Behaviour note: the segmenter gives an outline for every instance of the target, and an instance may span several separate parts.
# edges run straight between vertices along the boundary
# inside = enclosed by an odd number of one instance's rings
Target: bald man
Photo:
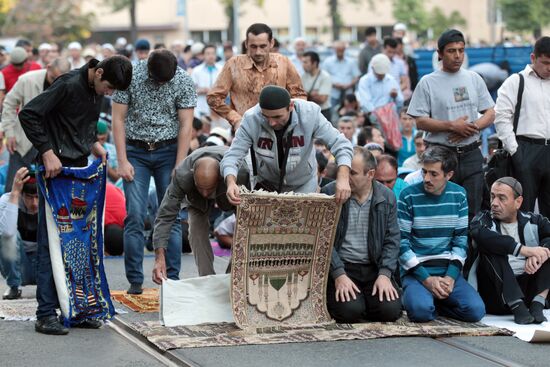
[[[223,211],[230,211],[235,209],[229,202],[226,195],[227,188],[220,174],[219,163],[229,147],[223,146],[208,146],[196,150],[183,161],[176,169],[171,182],[160,205],[155,223],[153,238],[153,243],[155,250],[155,265],[153,271],[153,281],[159,285],[166,278],[165,254],[171,227],[182,207],[187,207],[189,218],[189,242],[194,254],[200,276],[215,274],[213,266],[214,255],[209,240],[209,213],[214,204]],[[239,170],[237,179],[240,185],[248,185],[249,179],[248,167],[244,164]]]

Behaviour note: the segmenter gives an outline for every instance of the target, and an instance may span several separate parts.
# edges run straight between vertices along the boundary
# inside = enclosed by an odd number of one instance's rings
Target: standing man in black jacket
[[[131,82],[132,68],[131,64],[125,57],[115,56],[100,62],[94,59],[82,67],[60,77],[45,91],[29,102],[20,112],[19,118],[26,135],[39,153],[39,163],[45,165],[45,178],[53,178],[60,173],[63,166],[82,167],[87,166],[87,157],[92,153],[106,161],[106,152],[96,138],[96,126],[100,111],[103,95],[111,95],[114,90],[125,90]],[[67,334],[68,330],[58,321],[55,309],[59,306],[50,259],[45,211],[45,198],[39,193],[39,203],[37,245],[38,264],[37,271],[37,297],[38,305],[35,329],[39,333],[59,335]],[[85,328],[99,328],[102,322],[96,320],[87,320],[77,326]]]
[[[519,324],[540,323],[547,320],[542,313],[547,301],[550,285],[550,221],[541,215],[519,211],[523,200],[523,186],[513,177],[504,177],[495,181],[491,188],[491,210],[479,213],[472,221],[470,227],[471,235],[479,250],[479,260],[476,273],[479,293],[485,303],[487,312],[494,314],[513,314],[515,322]]]
[[[327,288],[327,304],[329,313],[337,322],[354,323],[363,320],[391,322],[399,318],[401,314],[401,302],[394,277],[399,253],[400,233],[397,221],[396,200],[392,191],[375,180],[376,159],[369,151],[362,147],[355,147],[350,174],[351,196],[343,205],[336,233]],[[335,193],[335,183],[330,183],[320,191],[329,195]]]

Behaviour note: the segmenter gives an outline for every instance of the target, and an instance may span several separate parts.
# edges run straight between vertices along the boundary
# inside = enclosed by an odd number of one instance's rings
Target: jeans
[[[39,199],[37,242],[37,257],[36,280],[37,287],[36,294],[38,305],[36,314],[38,319],[56,315],[56,308],[60,308],[52,270],[49,247],[45,209],[45,199],[40,190],[38,189]]]
[[[154,178],[157,194],[157,201],[161,202],[171,179],[171,174],[176,162],[177,144],[172,144],[153,151],[148,151],[127,144],[127,158],[134,168],[135,175],[133,181],[123,183],[126,201],[127,216],[124,223],[124,252],[126,276],[130,283],[142,284],[144,279],[143,268],[144,247],[145,241],[144,232],[144,221],[147,214],[149,182],[152,176]],[[181,226],[178,221],[172,228],[166,256],[167,275],[169,279],[178,280],[181,266]]]
[[[7,285],[11,288],[27,285],[36,284],[36,275],[37,253],[36,251],[26,252],[22,241],[18,233],[15,238],[0,237],[0,270],[2,275],[6,280]],[[5,246],[7,246],[9,241],[13,241],[15,245],[15,258],[9,258],[12,256],[6,256]]]
[[[431,292],[420,282],[413,276],[407,275],[402,278],[403,286],[403,304],[409,318],[412,322],[427,322],[435,319],[438,314],[459,320],[469,322],[478,322],[485,314],[485,306],[481,298],[475,289],[469,284],[465,280],[460,274],[457,278],[453,290],[447,299],[440,300],[435,298]]]

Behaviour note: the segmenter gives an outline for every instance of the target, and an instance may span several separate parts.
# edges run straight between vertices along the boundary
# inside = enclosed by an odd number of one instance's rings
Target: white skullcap
[[[231,137],[231,136],[228,130],[221,127],[215,127],[210,130],[210,135],[218,135],[226,140],[226,142],[229,142]]]
[[[374,72],[379,75],[384,75],[389,73],[391,66],[391,62],[389,58],[384,54],[380,54],[375,55],[371,60],[370,63]]]
[[[111,43],[105,43],[101,46],[102,48],[103,49],[107,49],[113,52],[117,52],[116,51],[114,47]]]
[[[396,23],[393,28],[394,31],[407,31],[407,26],[403,23]]]
[[[69,44],[67,48],[69,50],[81,50],[82,48],[81,44],[78,42],[75,41],[70,43]]]
[[[203,50],[205,46],[204,44],[200,42],[195,42],[191,47],[191,51],[192,55],[196,55],[202,53]]]
[[[48,43],[43,43],[39,45],[38,50],[38,51],[47,50],[51,50],[52,46]]]

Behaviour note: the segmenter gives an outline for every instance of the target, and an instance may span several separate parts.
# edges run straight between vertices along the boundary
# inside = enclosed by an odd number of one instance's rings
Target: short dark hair
[[[248,27],[248,28],[246,32],[246,41],[248,38],[248,34],[250,33],[256,36],[257,36],[263,33],[267,33],[268,35],[268,39],[270,42],[273,38],[273,33],[271,28],[267,25],[263,23],[255,23]]]
[[[273,38],[274,43],[273,44],[273,48],[280,48],[280,42],[276,39],[278,38]]]
[[[390,37],[386,37],[383,42],[383,46],[384,48],[388,47],[393,48],[397,48],[398,44],[396,40],[395,39]]]
[[[545,56],[550,57],[550,37],[545,36],[538,39],[535,44],[533,54],[534,52],[535,57]]]
[[[454,152],[447,148],[439,145],[432,145],[425,150],[420,161],[422,164],[427,163],[434,163],[441,162],[442,169],[445,174],[455,170],[457,166],[458,162],[456,155]]]
[[[32,46],[32,44],[28,39],[22,38],[18,40],[17,41],[14,47],[28,47]]]
[[[377,32],[375,28],[371,26],[372,27],[367,27],[365,31],[365,36],[376,35]]]
[[[401,37],[397,37],[395,38],[394,38],[398,46],[399,45],[403,45],[403,39]]]
[[[325,170],[328,163],[328,159],[325,156],[321,151],[317,150],[316,153],[316,158],[318,169],[319,172],[323,172]]]
[[[314,51],[308,51],[303,54],[303,57],[309,57],[312,63],[314,63],[318,66],[320,62],[320,58],[318,53]]]
[[[424,135],[424,132],[422,131],[417,131],[414,137],[413,141],[417,140],[418,139],[423,139]]]
[[[377,158],[378,164],[379,166],[381,162],[386,162],[397,172],[398,170],[398,163],[395,157],[391,155],[387,154],[382,154]]]
[[[130,61],[125,56],[116,55],[103,60],[96,65],[95,69],[103,69],[101,80],[106,80],[117,90],[126,90],[130,85],[132,77],[132,66]]]
[[[199,130],[203,128],[203,123],[199,118],[195,117],[193,119],[192,126],[194,130]]]
[[[377,164],[377,160],[376,159],[369,150],[363,147],[359,146],[355,146],[354,149],[354,156],[361,156],[363,160],[364,166],[364,171],[366,172],[372,169],[376,169]]]
[[[154,50],[165,49],[166,47],[167,46],[163,43],[155,43],[153,48]]]
[[[164,83],[170,81],[174,76],[176,72],[177,68],[177,60],[173,53],[169,50],[165,49],[160,49],[152,52],[149,57],[147,62],[148,70],[150,78],[157,83]]]
[[[208,45],[205,45],[202,51],[203,55],[204,53],[206,50],[206,49],[210,48],[214,49],[215,53],[217,50],[217,49],[215,45],[211,44],[206,44]]]

